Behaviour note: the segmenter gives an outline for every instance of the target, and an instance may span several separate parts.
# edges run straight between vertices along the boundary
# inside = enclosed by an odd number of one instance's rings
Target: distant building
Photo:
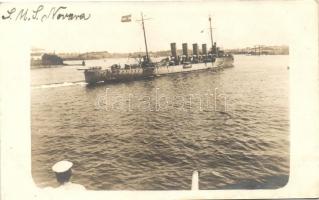
[[[229,49],[226,51],[234,54],[238,54],[255,55],[288,55],[289,53],[289,47],[287,46],[281,45],[283,46],[274,46],[258,45],[253,46],[255,47],[250,47],[234,49]]]
[[[63,59],[58,56],[54,54],[43,54],[41,59],[42,63],[42,65],[63,65]]]

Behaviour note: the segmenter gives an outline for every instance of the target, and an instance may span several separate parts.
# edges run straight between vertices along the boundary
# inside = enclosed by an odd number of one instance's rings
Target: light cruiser
[[[210,52],[208,54],[206,44],[202,44],[202,51],[199,52],[197,43],[193,44],[193,50],[192,55],[188,55],[187,43],[183,43],[183,55],[179,56],[177,54],[176,47],[176,43],[171,43],[171,56],[158,62],[152,62],[148,54],[143,15],[142,16],[142,25],[144,33],[144,38],[146,51],[146,55],[141,58],[137,64],[125,64],[124,68],[119,65],[115,64],[110,67],[110,69],[103,69],[100,67],[94,67],[84,70],[85,80],[88,84],[93,84],[101,82],[120,82],[136,80],[145,78],[171,74],[176,73],[183,73],[204,70],[212,70],[216,71],[224,68],[233,67],[234,58],[231,54],[227,54],[220,50],[213,41],[212,36],[211,19],[209,16],[210,28],[210,33],[212,45]]]

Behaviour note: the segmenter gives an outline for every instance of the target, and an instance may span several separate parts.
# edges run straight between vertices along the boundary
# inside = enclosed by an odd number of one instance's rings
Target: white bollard
[[[192,175],[192,183],[191,190],[199,190],[199,175],[198,171],[194,171]]]

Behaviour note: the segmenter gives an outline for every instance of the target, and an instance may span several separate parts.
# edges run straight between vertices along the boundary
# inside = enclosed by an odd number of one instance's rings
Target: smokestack
[[[193,46],[193,55],[198,55],[198,47],[197,43],[194,43]]]
[[[172,43],[170,44],[171,46],[171,56],[175,58],[176,60],[177,58],[176,45],[176,43]]]
[[[183,56],[184,54],[187,58],[188,56],[188,50],[187,43],[183,43],[182,46],[183,52]]]
[[[207,55],[207,45],[206,44],[202,44],[202,55]]]

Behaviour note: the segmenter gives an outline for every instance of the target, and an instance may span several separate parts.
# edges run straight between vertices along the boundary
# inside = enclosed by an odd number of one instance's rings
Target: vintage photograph
[[[269,1],[229,1],[204,1],[200,2],[87,2],[31,4],[10,9],[2,15],[2,20],[32,21],[32,45],[30,50],[31,156],[33,181],[40,188],[51,190],[59,189],[64,190],[179,190],[274,189],[282,188],[288,183],[290,171],[289,69],[289,17],[285,8]]]

